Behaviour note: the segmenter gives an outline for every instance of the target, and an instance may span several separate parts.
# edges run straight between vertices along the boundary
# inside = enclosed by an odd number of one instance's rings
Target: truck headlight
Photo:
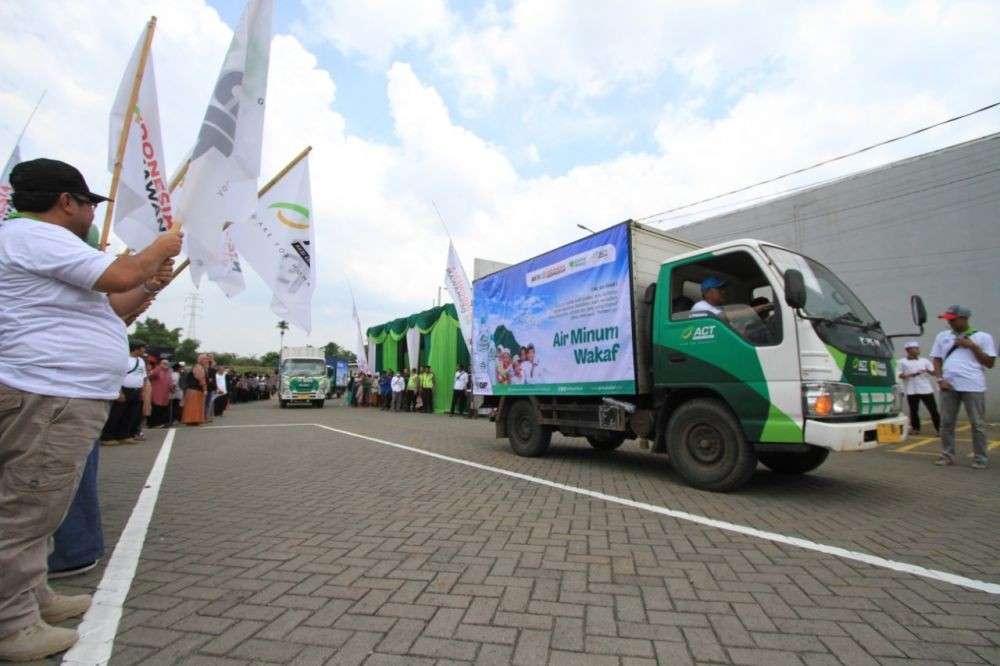
[[[807,416],[825,417],[858,414],[858,405],[854,387],[850,384],[833,382],[816,382],[803,384],[802,388]]]

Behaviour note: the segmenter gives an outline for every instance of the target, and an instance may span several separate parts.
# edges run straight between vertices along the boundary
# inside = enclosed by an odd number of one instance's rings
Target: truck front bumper
[[[908,434],[907,418],[900,415],[895,417],[882,419],[876,421],[854,422],[840,422],[836,423],[811,420],[805,420],[804,439],[805,443],[838,452],[867,450],[875,448],[884,443],[879,441],[877,432],[879,425],[889,425],[896,426],[902,429],[902,437],[899,441],[905,441]]]

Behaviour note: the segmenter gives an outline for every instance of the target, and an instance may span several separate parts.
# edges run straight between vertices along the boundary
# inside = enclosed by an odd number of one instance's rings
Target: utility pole
[[[203,298],[196,292],[192,292],[185,297],[185,308],[184,313],[189,316],[189,323],[186,332],[186,337],[190,339],[196,339],[196,322],[202,311],[203,303]]]

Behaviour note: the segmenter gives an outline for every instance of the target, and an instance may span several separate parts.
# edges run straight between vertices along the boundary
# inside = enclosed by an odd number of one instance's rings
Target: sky
[[[597,230],[629,218],[638,219],[838,155],[1000,100],[999,2],[979,1],[768,2],[631,0],[620,4],[582,0],[447,2],[443,0],[276,0],[260,183],[265,182],[307,144],[313,147],[310,159],[317,237],[317,275],[311,335],[292,327],[285,344],[354,344],[350,283],[365,327],[428,308],[435,303],[444,272],[450,235],[470,277],[474,256],[515,263],[582,236],[578,223]],[[194,141],[243,0],[90,0],[10,0],[0,4],[0,24],[11,26],[0,54],[0,155],[4,162],[39,95],[47,94],[21,145],[21,156],[60,158],[81,168],[94,192],[107,191],[108,115],[126,63],[150,15],[159,17],[153,48],[167,162],[171,171]],[[198,291],[185,275],[165,290],[146,314],[187,330],[185,299],[197,292],[205,303],[195,331],[204,349],[254,355],[278,348],[278,334],[267,287],[247,268],[247,290],[230,301],[207,280]],[[996,109],[771,185],[649,221],[666,230],[798,185],[822,181],[1000,131],[1000,110]]]

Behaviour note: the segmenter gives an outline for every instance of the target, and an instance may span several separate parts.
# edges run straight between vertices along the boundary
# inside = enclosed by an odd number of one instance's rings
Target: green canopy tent
[[[368,328],[367,332],[369,345],[375,345],[376,372],[387,371],[429,365],[435,377],[434,408],[435,413],[447,412],[450,407],[454,374],[459,365],[470,367],[470,354],[461,333],[456,310],[453,304],[447,304]],[[408,332],[417,332],[420,338],[418,359],[410,359],[406,337]]]

